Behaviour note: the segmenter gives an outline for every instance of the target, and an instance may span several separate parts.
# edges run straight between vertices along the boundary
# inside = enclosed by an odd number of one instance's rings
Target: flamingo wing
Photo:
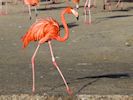
[[[59,29],[59,25],[54,19],[50,18],[47,18],[49,19],[41,19],[36,22],[30,27],[28,31],[22,38],[23,43],[23,47],[26,47],[29,43],[31,41],[38,41],[45,37],[47,35],[49,35],[48,39],[47,40],[47,41],[53,39],[57,39],[55,38],[59,35],[60,27]]]

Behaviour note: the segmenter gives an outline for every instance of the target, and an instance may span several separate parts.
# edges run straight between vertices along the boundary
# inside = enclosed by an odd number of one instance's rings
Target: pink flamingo
[[[35,13],[37,18],[38,14],[37,11],[37,7],[39,4],[40,0],[24,0],[24,3],[28,6],[30,19],[30,21],[32,17],[31,14],[31,6],[34,6],[35,8]]]
[[[34,94],[35,90],[35,67],[34,60],[37,52],[41,44],[46,43],[44,42],[48,42],[52,58],[53,65],[56,67],[64,82],[68,93],[69,94],[70,94],[71,96],[72,92],[67,83],[64,77],[55,60],[55,56],[54,58],[52,47],[51,44],[51,40],[53,40],[53,39],[58,41],[63,42],[67,40],[69,36],[69,30],[64,17],[65,14],[74,14],[78,19],[78,14],[75,10],[70,7],[69,7],[65,9],[64,9],[61,14],[61,19],[66,32],[63,38],[62,36],[61,38],[60,33],[60,28],[58,23],[53,19],[52,18],[44,19],[39,20],[32,25],[29,29],[27,33],[22,37],[23,45],[24,49],[29,43],[29,42],[34,41],[39,41],[38,44],[38,45],[33,55],[31,60],[32,64],[32,70],[33,82],[32,91]]]

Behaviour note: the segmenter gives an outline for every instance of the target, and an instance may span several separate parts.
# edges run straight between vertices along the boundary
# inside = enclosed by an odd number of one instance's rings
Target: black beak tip
[[[75,18],[77,18],[77,20],[79,20],[79,16]]]

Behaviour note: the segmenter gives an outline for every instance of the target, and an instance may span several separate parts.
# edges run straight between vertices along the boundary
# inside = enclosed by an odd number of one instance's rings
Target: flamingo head
[[[78,20],[79,19],[79,15],[77,11],[71,7],[67,7],[66,9],[66,13],[71,14],[73,14],[77,19]]]

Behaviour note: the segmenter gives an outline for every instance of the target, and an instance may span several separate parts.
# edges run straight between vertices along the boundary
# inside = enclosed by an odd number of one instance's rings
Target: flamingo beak
[[[79,16],[77,16],[76,19],[79,20]]]
[[[73,15],[74,14],[77,19],[78,21],[79,19],[79,15],[77,11],[73,9],[72,10]]]

